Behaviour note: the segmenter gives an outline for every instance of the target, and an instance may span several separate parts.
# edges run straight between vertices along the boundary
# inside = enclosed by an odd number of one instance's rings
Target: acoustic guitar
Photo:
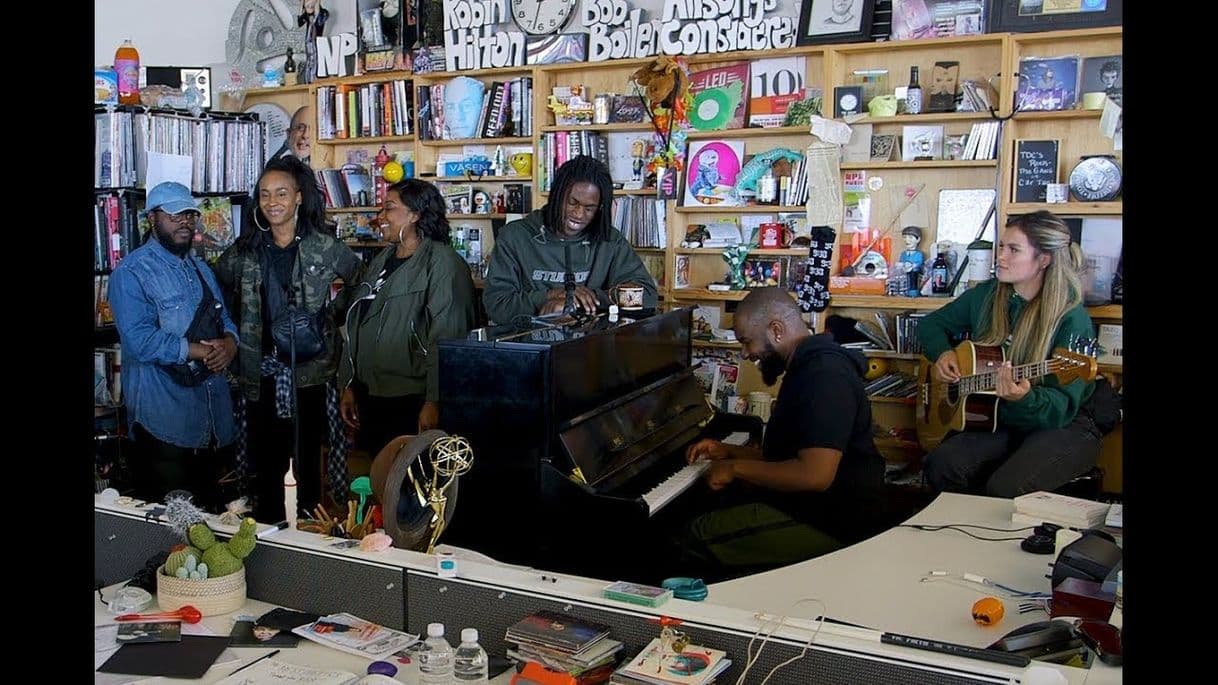
[[[940,444],[949,432],[978,431],[996,432],[999,398],[995,393],[998,371],[1005,360],[1005,350],[998,346],[979,346],[966,339],[955,348],[961,377],[956,383],[943,383],[933,373],[934,363],[924,358],[920,359],[918,371],[919,397],[916,412],[916,430],[919,444],[928,451]],[[1070,341],[1069,347],[1055,348],[1047,360],[1013,367],[1015,381],[1053,375],[1062,386],[1078,380],[1090,383],[1097,375],[1096,341],[1082,338]]]

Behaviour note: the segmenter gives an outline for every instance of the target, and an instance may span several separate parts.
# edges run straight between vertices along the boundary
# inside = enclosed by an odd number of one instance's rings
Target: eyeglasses
[[[290,132],[302,134],[307,133],[310,129],[309,125],[305,123],[301,123],[290,127],[289,130]]]
[[[201,215],[199,212],[186,211],[178,214],[170,214],[158,209],[157,211],[170,221],[176,223],[193,223],[198,220]]]

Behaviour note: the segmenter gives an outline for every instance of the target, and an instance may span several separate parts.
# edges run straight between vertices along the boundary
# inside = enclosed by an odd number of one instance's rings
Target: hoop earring
[[[256,226],[260,231],[264,232],[268,232],[270,228],[265,228],[261,226],[257,219],[258,211],[256,208],[253,214],[253,220]]]
[[[405,226],[403,226],[399,231],[399,244],[401,244],[404,240],[404,234]]]

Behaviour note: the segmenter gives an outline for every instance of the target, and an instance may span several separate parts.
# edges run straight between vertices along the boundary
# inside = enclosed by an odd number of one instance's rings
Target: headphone
[[[1057,532],[1064,527],[1055,523],[1044,522],[1034,528],[1033,533],[1028,537],[1021,541],[1020,546],[1024,551],[1035,554],[1052,554],[1055,550]],[[1115,543],[1113,536],[1106,532],[1098,529],[1083,529],[1069,528],[1080,533],[1084,536],[1094,535]]]
[[[1046,522],[1035,527],[1033,533],[1028,537],[1021,541],[1020,546],[1024,551],[1035,554],[1053,554],[1055,547],[1057,531],[1061,530],[1062,526]]]

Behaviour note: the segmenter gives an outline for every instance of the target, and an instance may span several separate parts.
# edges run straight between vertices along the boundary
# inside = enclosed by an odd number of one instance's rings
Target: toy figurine
[[[742,290],[746,288],[746,282],[743,270],[744,262],[749,250],[748,246],[744,244],[740,244],[727,248],[722,254],[730,269],[729,275],[732,290]]]
[[[902,231],[902,237],[906,248],[900,254],[898,260],[898,266],[901,274],[916,270],[921,270],[926,257],[920,252],[919,247],[922,236],[922,230],[916,226],[907,226]]]

